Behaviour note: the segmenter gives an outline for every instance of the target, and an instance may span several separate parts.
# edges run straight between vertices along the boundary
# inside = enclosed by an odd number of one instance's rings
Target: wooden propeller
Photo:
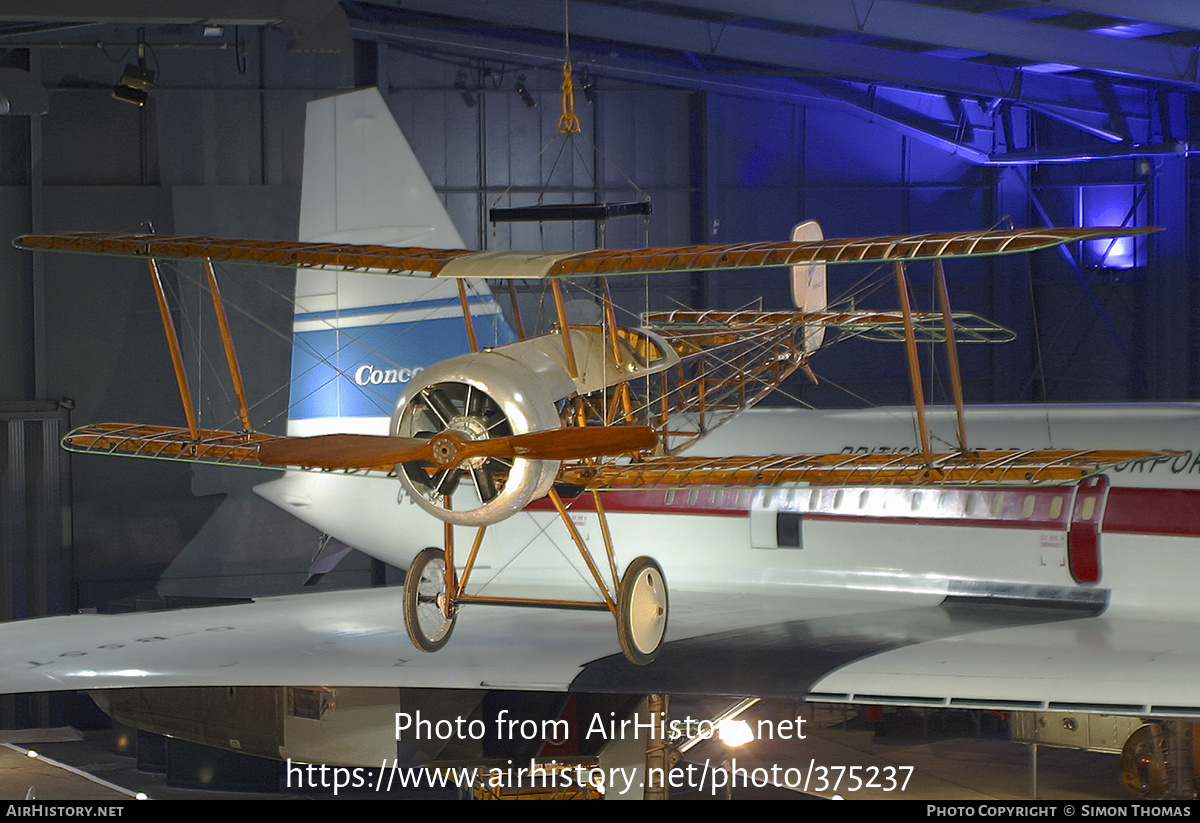
[[[441,432],[430,439],[353,434],[337,434],[283,439],[264,443],[259,446],[259,459],[263,464],[330,469],[372,469],[389,470],[398,463],[426,462],[443,469],[454,468],[464,461],[475,457],[520,458],[543,460],[573,460],[635,452],[654,448],[658,437],[652,428],[643,426],[565,428],[473,441],[452,431]]]

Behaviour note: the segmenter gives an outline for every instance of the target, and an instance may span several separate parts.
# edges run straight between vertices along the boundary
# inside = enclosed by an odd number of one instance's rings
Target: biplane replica
[[[22,249],[142,257],[149,265],[187,423],[181,427],[102,422],[78,428],[63,441],[71,451],[218,464],[390,476],[420,509],[443,523],[444,545],[419,552],[408,567],[403,610],[407,631],[417,648],[432,653],[448,643],[461,606],[474,603],[609,610],[615,618],[620,647],[629,661],[641,665],[653,661],[665,634],[669,609],[667,582],[656,558],[642,555],[619,567],[601,491],[632,488],[721,489],[793,484],[812,487],[928,486],[965,487],[1077,483],[1111,465],[1156,457],[1160,452],[1121,450],[968,450],[955,345],[961,340],[1004,340],[1007,330],[975,316],[951,312],[943,267],[944,259],[1023,253],[1073,242],[1143,234],[1154,229],[1098,228],[1036,229],[827,240],[813,222],[801,224],[788,242],[577,252],[472,251],[97,233],[26,235],[14,241]],[[254,431],[213,265],[221,262],[445,279],[457,283],[470,352],[427,367],[407,384],[393,412],[389,435],[345,434],[285,437]],[[904,344],[920,433],[920,447],[904,453],[689,457],[688,447],[773,391],[798,370],[807,370],[828,329]],[[545,498],[557,512],[601,595],[596,601],[473,594],[472,577],[492,527]],[[202,260],[240,410],[241,431],[200,429],[159,267],[163,260]],[[636,325],[619,325],[607,278],[626,275],[790,267],[795,308],[787,311],[677,311],[644,313]],[[526,335],[515,291],[511,292],[516,343],[479,347],[464,283],[470,279],[542,281],[552,296],[555,320],[548,334]],[[865,262],[892,266],[900,308],[894,311],[839,311],[826,306],[825,266]],[[920,342],[945,343],[957,413],[958,449],[934,451],[929,440],[917,353]],[[572,278],[598,278],[602,317],[598,324],[570,323],[561,285]],[[906,266],[930,260],[940,310],[920,313],[911,308]],[[582,500],[598,517],[603,555],[589,547],[568,512]],[[464,564],[455,545],[455,528],[475,530]]]

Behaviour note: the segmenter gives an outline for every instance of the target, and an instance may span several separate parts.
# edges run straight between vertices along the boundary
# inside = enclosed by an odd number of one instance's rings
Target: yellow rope
[[[571,62],[565,61],[563,65],[562,104],[562,111],[558,125],[558,134],[573,134],[581,132],[581,124],[574,110],[574,94]]]

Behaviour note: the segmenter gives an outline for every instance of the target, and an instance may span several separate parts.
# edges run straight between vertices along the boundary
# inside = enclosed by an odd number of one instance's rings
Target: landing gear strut
[[[612,584],[606,581],[557,492],[553,488],[548,493],[600,592],[601,601],[575,601],[509,597],[490,597],[467,593],[467,585],[487,527],[478,529],[460,580],[454,565],[453,526],[446,524],[445,549],[426,548],[417,555],[408,569],[404,590],[404,619],[407,632],[416,647],[424,652],[437,652],[449,641],[460,605],[473,602],[494,605],[532,605],[609,611],[615,618],[619,644],[626,658],[635,665],[644,666],[654,660],[665,636],[668,614],[668,592],[662,569],[654,559],[644,556],[636,557],[619,578],[605,515],[598,494],[593,493],[593,500],[600,523]],[[449,510],[450,504],[448,494],[443,503]]]

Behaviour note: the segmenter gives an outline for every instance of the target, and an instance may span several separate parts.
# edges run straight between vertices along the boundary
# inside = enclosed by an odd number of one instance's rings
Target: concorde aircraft
[[[408,620],[395,589],[322,593],[177,613],[60,617],[0,626],[0,686],[11,692],[130,686],[311,684],[788,695],[828,701],[1032,710],[1049,707],[1161,717],[1194,716],[1200,709],[1194,685],[1200,662],[1191,625],[1200,469],[1192,443],[1200,410],[1191,405],[1042,407],[925,410],[926,444],[914,443],[914,409],[855,412],[745,411],[721,425],[729,396],[700,408],[700,380],[686,378],[693,428],[659,429],[654,443],[620,441],[619,452],[640,457],[615,461],[581,439],[543,444],[505,414],[504,454],[470,453],[503,404],[476,398],[470,380],[457,395],[444,386],[454,375],[397,360],[386,365],[358,357],[334,387],[341,394],[351,382],[384,389],[390,368],[406,391],[395,419],[361,411],[338,431],[363,435],[402,434],[401,455],[363,439],[367,461],[285,450],[272,465],[301,465],[259,488],[264,497],[346,543],[405,568],[432,549],[486,539],[461,618],[446,608],[447,595],[466,575],[465,556],[423,577]],[[343,273],[334,293],[302,281],[295,329],[311,360],[327,366],[331,352],[312,348],[327,298],[343,301],[334,327],[340,335],[378,314],[405,323],[411,310],[356,287],[377,275]],[[625,364],[645,378],[677,349],[653,330],[625,337],[564,325],[557,333],[588,345],[576,363]],[[655,411],[636,395],[610,392],[609,377],[570,375],[561,361],[545,368],[575,398],[570,383],[597,379],[607,406],[549,404],[575,414],[583,429],[643,430]],[[460,300],[479,334],[501,353],[517,337],[484,289],[454,291],[465,279],[419,281],[435,313]],[[619,642],[613,639],[611,609],[513,607],[511,599],[577,607],[620,599],[622,572],[638,557],[650,557]],[[488,505],[513,491],[498,462],[554,463],[554,448],[575,464],[570,475],[529,467],[533,495],[499,517]],[[789,334],[756,345],[777,347],[774,365],[798,368],[820,329],[791,317]],[[313,405],[290,432],[300,438],[328,434],[338,413]],[[610,545],[611,574],[590,574],[576,547]],[[900,316],[855,321],[911,339]],[[121,451],[112,430],[91,430],[89,450]],[[816,266],[800,264],[800,291],[824,277]],[[802,466],[771,455],[843,455]],[[469,453],[460,459],[428,453],[438,442]],[[714,336],[683,316],[676,333]],[[1035,465],[1015,455],[1053,449]],[[596,477],[606,477],[598,498],[586,490]],[[916,319],[929,337],[940,318]],[[696,438],[699,413],[714,415]],[[360,111],[357,122],[384,122]]]

